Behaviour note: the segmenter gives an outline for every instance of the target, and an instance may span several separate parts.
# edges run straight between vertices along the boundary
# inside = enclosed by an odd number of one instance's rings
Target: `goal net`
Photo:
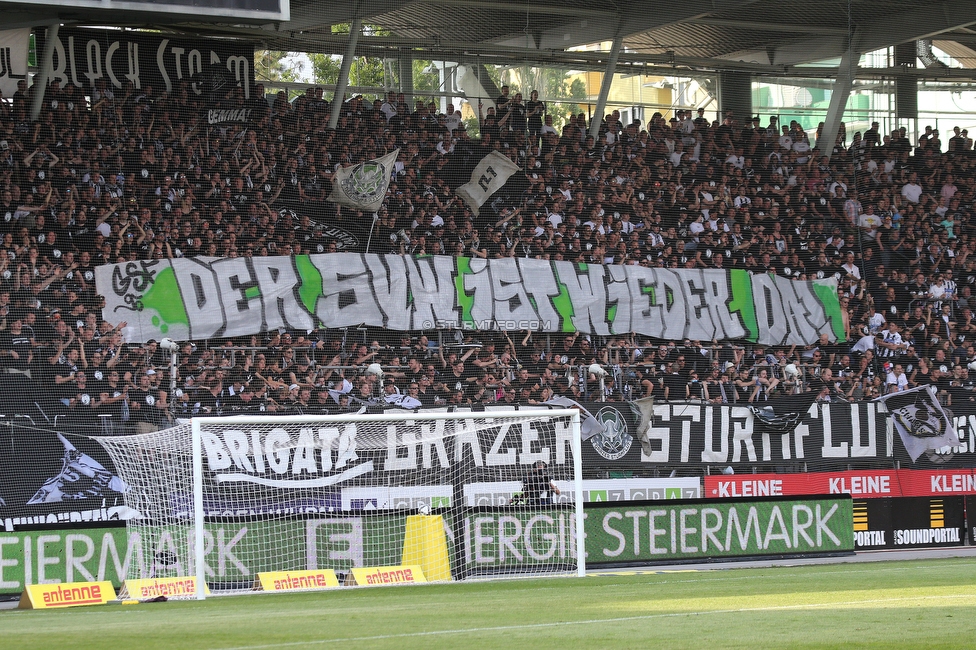
[[[121,479],[129,486],[125,503],[143,517],[127,523],[130,533],[140,536],[145,561],[130,563],[129,578],[197,576],[200,594],[205,583],[213,594],[251,591],[259,572],[333,569],[342,582],[354,567],[379,567],[421,564],[425,550],[410,533],[411,523],[443,522],[441,562],[430,570],[434,578],[459,580],[475,576],[583,573],[584,561],[577,551],[582,533],[582,503],[579,416],[576,410],[539,410],[204,418],[154,433],[97,438],[112,457]]]

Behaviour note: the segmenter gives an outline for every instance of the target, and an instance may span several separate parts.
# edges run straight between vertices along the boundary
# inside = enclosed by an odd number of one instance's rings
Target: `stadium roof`
[[[391,50],[409,49],[418,57],[464,62],[540,64],[585,69],[606,66],[607,48],[572,49],[623,38],[617,72],[636,66],[694,70],[742,70],[759,74],[815,76],[816,71],[801,66],[842,57],[849,41],[859,53],[902,43],[937,38],[968,69],[976,64],[976,4],[968,0],[929,2],[914,0],[865,0],[805,2],[794,0],[718,0],[684,3],[637,0],[531,0],[527,2],[475,0],[291,0],[290,20],[267,24],[232,24],[198,16],[149,14],[144,12],[3,2],[8,25],[37,25],[54,20],[81,25],[106,25],[153,28],[176,32],[246,38],[269,50],[343,53],[348,36],[333,33],[333,25],[347,23],[357,16],[382,30],[360,36],[357,54],[391,57]],[[935,65],[915,71],[926,78],[971,78],[972,71]]]

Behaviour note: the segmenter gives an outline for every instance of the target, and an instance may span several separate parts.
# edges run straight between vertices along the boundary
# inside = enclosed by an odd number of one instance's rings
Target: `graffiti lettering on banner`
[[[553,426],[526,421],[519,426],[500,425],[481,428],[476,438],[444,435],[454,424],[441,420],[428,431],[425,424],[401,423],[387,432],[387,446],[383,449],[361,449],[358,445],[359,429],[354,422],[340,426],[304,427],[297,431],[271,426],[247,430],[206,428],[201,433],[208,471],[216,483],[250,483],[271,488],[295,488],[349,486],[350,481],[375,471],[390,472],[413,471],[435,467],[449,468],[460,463],[472,463],[477,467],[523,466],[541,461],[562,467],[572,463],[572,434],[568,423],[557,423]],[[366,498],[377,501],[373,507],[388,503],[395,508],[405,499],[411,508],[423,503],[432,507],[442,507],[451,494],[450,486],[399,487],[395,494],[388,489],[381,499],[374,488],[361,495],[351,491],[343,491],[342,508],[355,508],[354,504]],[[498,451],[518,444],[518,450]]]
[[[748,340],[770,345],[815,343],[822,333],[832,340],[844,338],[834,280],[801,281],[738,270],[680,270],[510,258],[495,259],[338,253],[288,257],[220,258],[187,258],[100,266],[96,270],[96,288],[107,299],[102,315],[110,322],[129,321],[124,334],[129,341],[141,341],[168,336],[177,340],[248,335],[279,329],[337,328],[364,325],[399,330],[487,327],[501,329],[533,322],[542,331],[609,335],[633,332],[663,339]]]

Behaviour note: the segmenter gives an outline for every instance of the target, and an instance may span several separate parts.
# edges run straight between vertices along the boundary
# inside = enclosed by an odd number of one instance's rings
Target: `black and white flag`
[[[574,408],[580,411],[581,423],[581,438],[584,442],[597,435],[604,433],[606,427],[597,420],[591,412],[578,402],[564,396],[555,396],[543,403],[552,406],[556,406],[564,408]]]
[[[747,405],[754,418],[754,428],[760,432],[765,432],[782,435],[793,431],[802,421],[817,398],[817,391],[810,391],[794,395],[786,395]]]
[[[90,456],[80,451],[63,436],[57,434],[65,449],[61,471],[55,476],[49,478],[27,503],[32,504],[53,503],[107,496],[108,492],[125,493],[130,487],[118,477],[114,475],[101,464]]]
[[[469,182],[457,188],[456,193],[470,208],[473,214],[477,216],[481,207],[489,197],[503,187],[508,180],[520,168],[515,163],[497,151],[492,151],[480,161],[473,171]]]
[[[385,396],[385,402],[390,405],[405,409],[411,410],[421,408],[422,404],[418,399],[402,394],[393,394]]]
[[[960,446],[960,440],[952,424],[949,416],[938,400],[934,386],[923,386],[911,390],[888,394],[874,400],[884,403],[890,414],[901,439],[914,463],[923,453],[949,446]]]
[[[248,124],[253,109],[245,108],[223,109],[217,108],[211,108],[206,111],[207,124],[231,124],[235,123]]]
[[[390,183],[393,166],[400,149],[396,150],[380,158],[360,163],[351,167],[337,169],[333,179],[333,190],[329,200],[338,204],[352,207],[365,212],[376,212],[383,203]]]

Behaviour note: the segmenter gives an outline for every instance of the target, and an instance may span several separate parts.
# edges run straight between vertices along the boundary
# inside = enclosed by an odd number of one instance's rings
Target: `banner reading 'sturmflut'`
[[[140,261],[97,267],[96,287],[106,300],[103,317],[112,324],[127,320],[126,339],[139,342],[166,336],[179,340],[250,335],[281,328],[306,330],[366,325],[398,330],[462,329],[481,330],[525,330],[606,335],[632,332],[667,340],[748,340],[770,345],[811,344],[823,333],[833,341],[844,337],[834,280],[802,281],[739,270],[680,270],[510,258],[494,259],[340,253],[290,257],[198,258]]]

